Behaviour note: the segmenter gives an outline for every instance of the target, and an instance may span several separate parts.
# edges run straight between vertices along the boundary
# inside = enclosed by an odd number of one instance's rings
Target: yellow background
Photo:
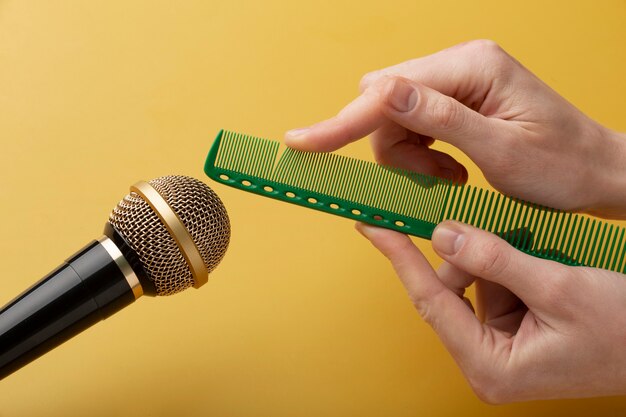
[[[134,181],[175,173],[206,179],[201,171],[205,153],[220,127],[281,140],[284,130],[312,123],[333,114],[355,96],[361,74],[475,38],[493,38],[550,85],[592,117],[617,130],[626,131],[626,1],[419,1],[415,0],[249,1],[92,1],[0,0],[0,214],[2,266],[0,277],[0,305],[8,301],[88,241],[99,236],[109,212]],[[205,287],[168,298],[144,298],[0,382],[0,416],[137,415],[170,416],[492,416],[619,415],[626,409],[626,398],[553,401],[492,407],[477,400],[443,347],[416,314],[388,263],[353,230],[352,222],[214,185],[229,210],[234,235],[227,256]],[[364,141],[343,150],[354,157],[371,158]],[[470,168],[470,183],[485,185],[476,168]],[[418,242],[436,263],[428,242]]]

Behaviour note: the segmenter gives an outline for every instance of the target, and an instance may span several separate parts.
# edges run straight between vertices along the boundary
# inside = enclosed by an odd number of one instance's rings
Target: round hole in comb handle
[[[291,192],[286,192],[285,195],[290,198],[294,198],[296,197],[295,193]]]
[[[362,214],[360,210],[356,209],[353,209],[351,210],[352,214],[357,215],[357,216]]]
[[[339,205],[335,203],[331,203],[329,206],[333,209],[337,210],[338,209],[341,207]]]
[[[318,202],[318,200],[312,197],[310,197],[306,200],[310,203],[313,204],[317,204]]]
[[[405,225],[405,223],[399,220],[397,220],[396,222],[395,220],[395,225],[400,227],[404,227]]]
[[[272,192],[275,190],[270,186],[264,186],[263,189],[267,192]]]
[[[374,215],[373,218],[374,220],[381,221],[383,220],[383,217],[380,215]]]
[[[219,177],[221,179],[227,181],[230,179],[229,176],[228,176],[225,174],[220,174]]]
[[[252,183],[250,181],[246,180],[242,180],[241,182],[243,185],[248,187],[252,185]]]

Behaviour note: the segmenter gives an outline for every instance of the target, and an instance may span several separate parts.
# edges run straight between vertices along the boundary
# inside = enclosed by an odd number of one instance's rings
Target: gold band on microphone
[[[208,271],[199,251],[187,229],[183,223],[164,198],[148,182],[141,181],[130,187],[130,190],[141,196],[144,201],[148,203],[161,220],[181,251],[191,271],[194,281],[194,288],[198,288],[208,282]]]
[[[118,266],[125,277],[127,282],[130,286],[136,300],[143,295],[143,289],[139,280],[132,268],[118,247],[111,239],[106,236],[102,236],[98,241],[111,257]]]

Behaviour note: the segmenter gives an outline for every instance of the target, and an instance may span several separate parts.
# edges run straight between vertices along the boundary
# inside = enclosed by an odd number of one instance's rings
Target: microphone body
[[[181,176],[163,176],[147,182],[141,181],[131,186],[130,191],[111,212],[102,238],[92,241],[57,268],[0,310],[0,380],[96,323],[106,318],[132,303],[142,295],[159,296],[171,295],[191,287],[198,288],[208,281],[208,275],[223,258],[230,239],[230,223],[224,206],[219,198],[207,185],[193,178]]]
[[[130,256],[132,250],[126,246],[120,236],[108,224],[105,233],[111,235],[91,242],[68,259],[63,264],[43,278],[0,310],[0,379],[1,379],[98,322],[110,316],[133,302],[143,291],[134,270],[124,255],[122,250]]]

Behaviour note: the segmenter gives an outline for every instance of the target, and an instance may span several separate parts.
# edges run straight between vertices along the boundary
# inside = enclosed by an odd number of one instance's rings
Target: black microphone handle
[[[39,281],[0,310],[0,380],[89,327],[113,314],[131,303],[142,294],[142,288],[137,279],[136,266],[131,267],[117,245],[105,235],[100,241],[92,241],[55,270]],[[115,240],[119,240],[119,236],[110,236]],[[112,232],[111,228],[107,226],[106,232]]]

